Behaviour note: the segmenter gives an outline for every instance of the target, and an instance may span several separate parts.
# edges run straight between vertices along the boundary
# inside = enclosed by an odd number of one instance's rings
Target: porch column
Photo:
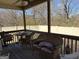
[[[50,33],[51,29],[51,17],[50,6],[50,0],[47,0],[47,8],[48,14],[47,12],[48,18],[47,16],[48,22],[48,33]]]
[[[24,30],[26,30],[26,22],[25,13],[25,9],[23,9],[23,18]]]

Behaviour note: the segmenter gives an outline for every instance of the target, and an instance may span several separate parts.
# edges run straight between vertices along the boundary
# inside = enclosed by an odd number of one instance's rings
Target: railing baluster
[[[67,39],[67,45],[69,45],[69,39]]]
[[[15,43],[17,38],[16,37],[16,32],[14,35],[14,41]]]
[[[64,55],[65,53],[65,49],[66,43],[66,39],[64,37],[64,43],[63,41],[64,45]]]
[[[61,47],[61,54],[63,54],[63,44]],[[62,37],[62,39],[64,43],[64,39]]]
[[[75,52],[77,52],[77,40],[75,40]]]
[[[73,53],[73,40],[71,40],[71,53]]]
[[[14,40],[16,39],[14,34],[13,37],[13,42],[17,42]]]

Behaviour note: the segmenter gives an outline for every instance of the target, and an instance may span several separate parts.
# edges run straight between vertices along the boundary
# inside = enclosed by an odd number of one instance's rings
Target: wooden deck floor
[[[21,45],[15,44],[11,44],[13,45],[10,45],[6,47],[3,49],[3,53],[10,53],[10,57],[8,58],[13,59],[41,59],[39,56],[38,52],[36,53],[30,48],[19,46]]]

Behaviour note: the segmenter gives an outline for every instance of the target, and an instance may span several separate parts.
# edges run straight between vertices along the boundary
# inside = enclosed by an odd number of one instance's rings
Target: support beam
[[[23,9],[23,19],[24,29],[26,32],[26,22],[25,13],[25,9]]]
[[[47,0],[47,8],[48,14],[47,12],[48,18],[47,16],[48,22],[48,33],[50,33],[51,27],[51,17],[50,6],[50,0]]]

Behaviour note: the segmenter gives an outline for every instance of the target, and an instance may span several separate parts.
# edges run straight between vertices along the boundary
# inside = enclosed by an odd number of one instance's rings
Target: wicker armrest
[[[48,53],[52,53],[52,51],[50,49],[43,47],[42,46],[41,50]]]

